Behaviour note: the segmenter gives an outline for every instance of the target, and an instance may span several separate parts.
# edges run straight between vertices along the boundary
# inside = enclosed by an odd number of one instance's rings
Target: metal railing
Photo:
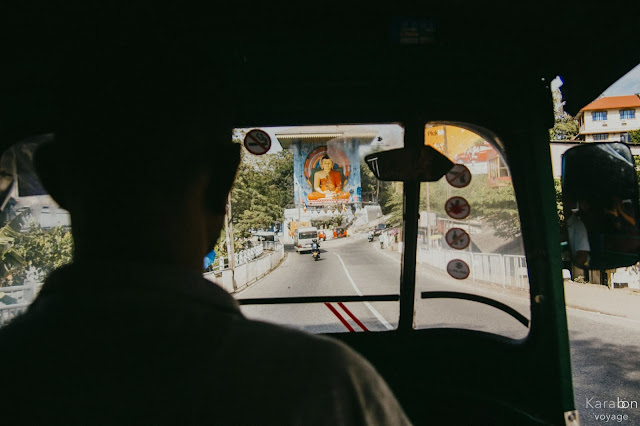
[[[7,294],[13,294],[18,301],[17,303],[2,305],[0,305],[0,327],[6,324],[16,317],[24,312],[35,298],[43,283],[41,282],[34,281],[30,283],[18,286],[12,286],[0,287],[0,292]]]
[[[492,253],[473,253],[461,251],[436,249],[418,248],[417,262],[427,264],[446,272],[447,265],[451,260],[458,259],[465,261],[470,267],[471,271],[471,278],[476,281],[480,281],[512,287],[528,289],[528,274],[526,257],[521,255],[504,255]]]
[[[240,251],[234,255],[235,262],[235,266],[239,266],[247,263],[261,256],[264,252],[264,250],[274,251],[282,244],[277,241],[262,241],[262,244],[252,248]],[[229,268],[228,257],[220,256],[214,262],[212,270],[216,272],[219,272],[225,269]]]

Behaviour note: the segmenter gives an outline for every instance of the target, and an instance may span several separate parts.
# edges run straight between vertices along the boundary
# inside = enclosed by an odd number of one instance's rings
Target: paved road
[[[616,410],[591,408],[586,401],[607,401],[620,399],[640,401],[640,322],[569,308],[568,313],[576,401],[583,425],[607,424],[594,416],[622,414],[630,417],[621,424],[640,424],[640,409]],[[238,298],[347,295],[399,294],[400,265],[397,254],[380,250],[378,243],[355,237],[323,242],[320,261],[314,262],[310,255],[289,251],[283,264],[259,282],[237,294]],[[356,331],[361,331],[362,327],[350,317],[349,312],[369,331],[383,331],[397,326],[398,306],[397,302],[376,302],[371,304],[355,303],[344,303],[348,312],[336,303],[331,303],[331,309],[323,304],[264,306],[244,306],[243,310],[247,316],[276,322],[300,328],[316,333],[342,332],[346,330],[338,315]],[[526,336],[528,329],[504,312],[475,302],[445,299],[432,299],[416,301],[416,323],[418,327],[456,326],[483,330],[518,338]],[[501,301],[529,317],[528,294],[521,292],[508,292],[467,281],[459,281],[429,269],[419,267],[417,273],[417,292],[438,290],[465,291]]]
[[[399,294],[400,263],[398,254],[380,250],[377,242],[370,243],[363,238],[347,238],[322,242],[321,260],[315,262],[309,254],[299,254],[288,247],[287,258],[282,265],[262,280],[245,290],[235,295],[239,298],[358,295]],[[516,338],[524,338],[529,330],[507,314],[495,308],[474,302],[448,299],[417,299],[416,304],[416,327],[453,326],[484,330]],[[243,310],[247,316],[276,322],[319,333],[343,332],[347,329],[331,309],[323,304],[306,304],[302,305],[268,306],[244,306]],[[528,318],[529,306],[524,293],[520,297],[510,294],[493,292],[477,285],[457,280],[436,271],[420,268],[418,272],[417,292],[440,290],[469,292],[496,299],[514,308]],[[399,311],[397,302],[373,302],[369,304],[357,303],[343,304],[369,331],[383,331],[397,326]],[[331,304],[356,332],[362,330],[339,305]]]

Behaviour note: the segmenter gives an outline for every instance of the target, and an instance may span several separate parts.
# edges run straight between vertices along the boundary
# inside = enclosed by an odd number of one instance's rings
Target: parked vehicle
[[[346,229],[342,228],[335,228],[333,232],[333,236],[334,238],[338,238],[347,237],[347,233]]]
[[[379,236],[383,231],[389,227],[389,225],[387,224],[380,224],[374,229],[373,234],[375,236]]]

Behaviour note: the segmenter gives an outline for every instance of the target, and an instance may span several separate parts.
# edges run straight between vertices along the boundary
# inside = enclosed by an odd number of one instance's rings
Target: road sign
[[[244,140],[244,145],[247,150],[251,153],[255,155],[262,155],[266,153],[271,147],[271,138],[265,131],[258,129],[254,129],[247,133]]]
[[[468,278],[470,271],[469,265],[461,259],[455,259],[450,261],[447,265],[447,271],[449,275],[456,279],[462,280]]]
[[[462,188],[467,186],[470,184],[472,176],[470,171],[465,165],[461,164],[455,164],[453,168],[446,174],[446,179],[449,184],[456,188]]]
[[[461,228],[450,228],[445,235],[445,239],[449,246],[455,249],[462,250],[468,247],[471,241],[469,234]]]
[[[468,202],[464,197],[455,196],[448,199],[445,204],[445,211],[451,218],[456,219],[465,219],[470,214],[471,208]]]

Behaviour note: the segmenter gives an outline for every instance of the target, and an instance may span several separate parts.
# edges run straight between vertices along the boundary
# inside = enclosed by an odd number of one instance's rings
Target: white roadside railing
[[[0,327],[1,327],[11,321],[12,319],[26,311],[26,310],[31,303],[42,286],[42,282],[32,281],[33,282],[18,286],[14,286],[0,287],[0,293],[2,293],[17,300],[17,303],[7,304],[0,303]]]
[[[471,278],[476,281],[481,281],[515,288],[528,289],[528,277],[526,257],[518,255],[504,255],[492,253],[473,253],[461,251],[449,250],[418,248],[416,262],[430,265],[443,271],[446,271],[447,265],[451,260],[458,259],[465,261],[470,267],[471,271]]]
[[[277,266],[284,256],[284,246],[278,242],[263,242],[263,246],[258,246],[239,253],[236,258],[236,262],[233,272],[229,267],[228,262],[222,257],[216,260],[214,267],[212,272],[205,273],[204,277],[219,284],[228,292],[232,293],[254,282],[263,277]]]

